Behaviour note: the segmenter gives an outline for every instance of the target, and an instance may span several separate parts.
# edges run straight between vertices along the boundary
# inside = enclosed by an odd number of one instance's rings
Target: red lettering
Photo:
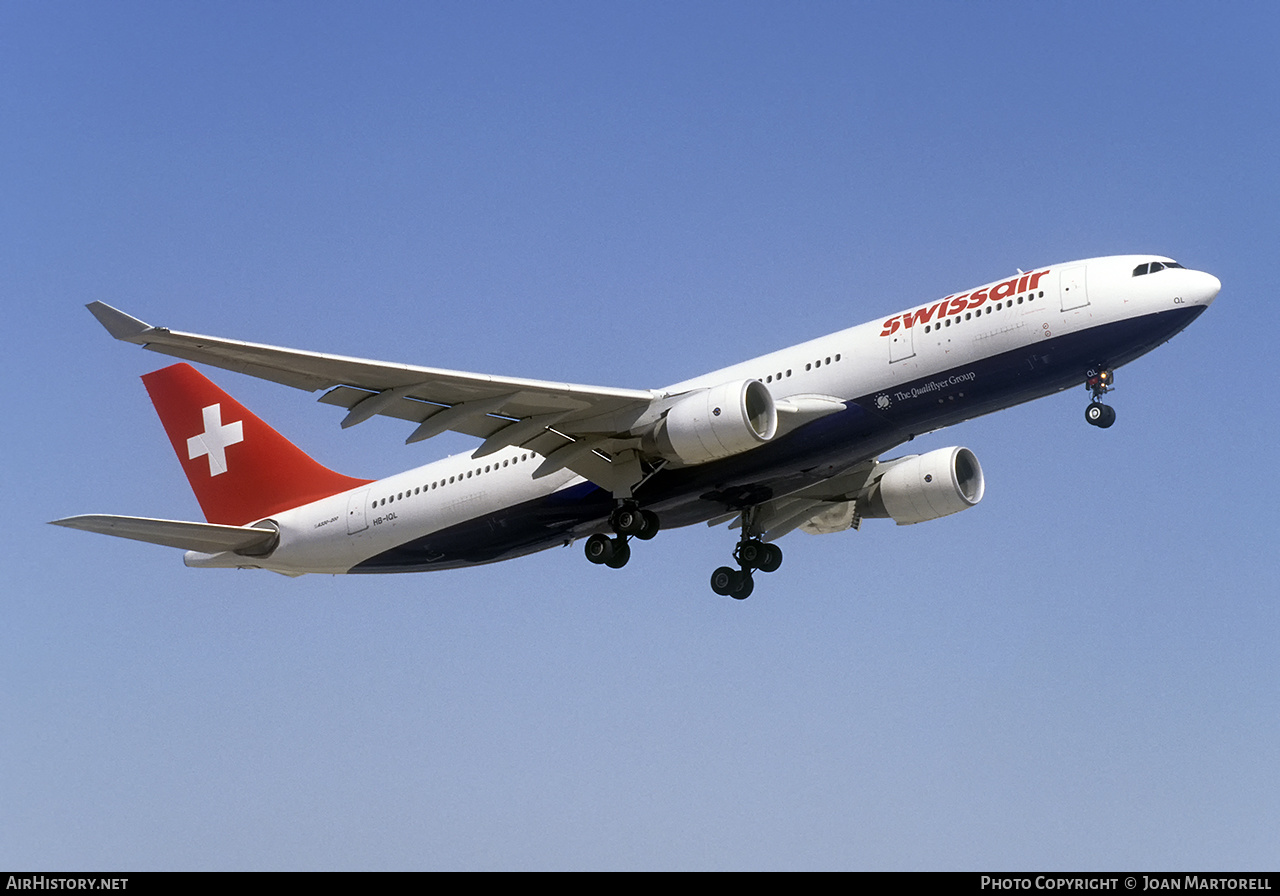
[[[905,322],[908,327],[913,326],[917,323],[926,323],[932,320],[934,314],[945,302],[937,305],[919,309],[909,315],[904,315]]]
[[[1017,277],[1008,281],[1003,282],[992,288],[990,294],[990,299],[998,301],[1012,296],[1017,290]]]
[[[996,301],[1007,299],[1018,292],[1037,289],[1042,278],[1051,272],[1051,268],[1007,280],[988,288],[946,297],[940,302],[892,317],[884,321],[880,336],[887,337],[904,327],[910,328],[916,325],[931,322],[936,315],[939,320],[943,317],[978,308],[989,300]]]

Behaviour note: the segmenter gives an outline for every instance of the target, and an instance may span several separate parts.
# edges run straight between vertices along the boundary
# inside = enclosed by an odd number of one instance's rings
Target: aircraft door
[[[348,534],[355,534],[368,528],[367,517],[367,505],[370,488],[363,488],[351,493],[349,497],[347,513]]]
[[[1061,311],[1067,311],[1077,309],[1088,305],[1089,301],[1086,283],[1086,266],[1080,265],[1063,269],[1060,273],[1060,289]]]
[[[913,345],[913,327],[901,326],[889,336],[889,358],[890,364],[916,356]]]

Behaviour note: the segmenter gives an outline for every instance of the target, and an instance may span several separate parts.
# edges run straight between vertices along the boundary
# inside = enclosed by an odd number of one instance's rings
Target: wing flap
[[[420,423],[437,410],[441,410],[445,406],[406,397],[402,397],[380,409],[378,414],[416,423]],[[379,393],[347,386],[338,386],[328,391],[317,400],[322,403],[351,410],[364,401],[378,395]]]

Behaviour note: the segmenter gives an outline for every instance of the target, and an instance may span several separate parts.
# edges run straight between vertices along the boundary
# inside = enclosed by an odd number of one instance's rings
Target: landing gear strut
[[[711,578],[711,588],[717,594],[744,601],[754,590],[753,569],[768,573],[776,571],[781,565],[783,557],[781,549],[775,544],[760,541],[753,531],[753,508],[743,512],[742,537],[732,553],[739,566],[739,570],[726,566],[716,569]]]
[[[1102,403],[1102,396],[1114,387],[1114,373],[1109,369],[1104,369],[1099,372],[1091,374],[1086,381],[1086,387],[1090,390],[1091,400],[1085,411],[1085,418],[1088,423],[1100,428],[1108,428],[1115,422],[1116,416],[1115,410],[1109,406]]]
[[[633,536],[642,540],[652,539],[660,529],[659,518],[652,511],[640,509],[635,502],[625,501],[613,510],[609,518],[610,526],[616,534],[612,539],[601,532],[590,536],[585,545],[585,555],[590,562],[618,569],[626,565],[632,554],[627,540]]]

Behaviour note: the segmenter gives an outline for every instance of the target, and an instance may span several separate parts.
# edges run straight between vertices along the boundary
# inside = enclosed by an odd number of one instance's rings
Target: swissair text
[[[917,324],[923,324],[968,310],[976,309],[988,302],[997,302],[1025,291],[1037,289],[1042,278],[1049,273],[1050,269],[1022,275],[972,292],[949,296],[936,303],[891,317],[885,321],[880,336],[888,336],[903,327],[910,328]]]

